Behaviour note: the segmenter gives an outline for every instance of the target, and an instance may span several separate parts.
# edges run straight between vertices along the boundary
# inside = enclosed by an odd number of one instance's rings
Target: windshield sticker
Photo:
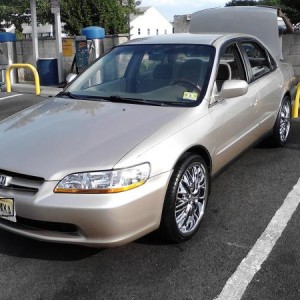
[[[194,92],[184,92],[183,97],[181,97],[185,100],[189,100],[196,101],[198,97],[198,93]]]

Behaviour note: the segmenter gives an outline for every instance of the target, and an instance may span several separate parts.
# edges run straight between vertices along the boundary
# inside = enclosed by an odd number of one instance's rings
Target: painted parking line
[[[292,191],[288,194],[281,207],[279,208],[267,227],[248,254],[242,261],[232,276],[228,280],[219,296],[214,300],[237,300],[241,299],[247,287],[255,275],[260,269],[262,264],[268,257],[274,246],[281,235],[299,204],[300,200],[300,178]]]
[[[24,94],[14,94],[16,95],[12,95],[3,97],[0,98],[0,102],[2,100],[4,100],[15,97],[21,96]]]

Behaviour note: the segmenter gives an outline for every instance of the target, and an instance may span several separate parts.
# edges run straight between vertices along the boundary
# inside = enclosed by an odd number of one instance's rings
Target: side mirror
[[[75,73],[69,73],[66,77],[66,82],[69,83],[74,80],[77,76],[77,74]]]
[[[246,94],[248,90],[248,84],[246,81],[242,80],[226,80],[224,82],[219,95],[219,98],[233,98],[241,96]]]

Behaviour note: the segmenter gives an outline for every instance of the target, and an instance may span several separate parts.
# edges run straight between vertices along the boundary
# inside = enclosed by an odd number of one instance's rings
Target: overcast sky
[[[220,7],[224,7],[226,2],[229,2],[229,0],[172,0],[142,0],[141,6],[152,6],[156,8],[163,16],[167,18],[168,21],[173,21],[173,15],[179,15],[190,14],[196,11],[201,10],[207,8]]]

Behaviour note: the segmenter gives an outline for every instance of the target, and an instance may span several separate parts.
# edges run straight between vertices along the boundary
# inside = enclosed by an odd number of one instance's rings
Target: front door
[[[215,127],[215,134],[216,144],[214,154],[215,167],[218,169],[226,164],[254,142],[258,138],[259,130],[259,124],[256,112],[256,107],[259,100],[257,90],[254,84],[249,84],[248,92],[244,95],[239,97],[224,99],[218,99],[218,93],[221,91],[223,82],[229,79],[248,80],[248,76],[243,62],[236,44],[230,44],[223,52],[220,57],[219,68],[215,84],[215,101],[210,106],[210,114]]]

